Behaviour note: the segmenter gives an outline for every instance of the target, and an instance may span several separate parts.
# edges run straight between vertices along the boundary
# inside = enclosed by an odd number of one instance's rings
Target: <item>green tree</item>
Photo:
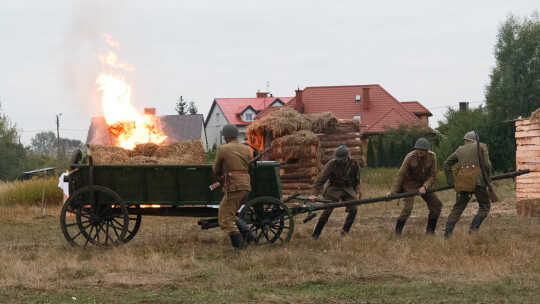
[[[400,144],[395,148],[390,148],[386,150],[386,156],[388,160],[387,166],[399,167],[407,154],[412,151],[416,140],[421,137],[427,138],[430,142],[434,142],[438,136],[430,129],[419,126],[401,125],[397,128],[386,128],[385,132],[378,137],[382,138],[385,142],[396,143]]]
[[[187,110],[186,112],[187,107],[187,103],[188,102],[184,101],[183,96],[180,96],[178,103],[176,105],[175,110],[177,111],[178,115],[183,115],[187,114]]]
[[[485,125],[486,129],[480,140],[486,143],[490,148],[490,158],[495,169],[501,171],[515,170],[515,131],[514,124],[505,122],[521,116],[527,117],[540,106],[540,19],[537,11],[529,17],[521,18],[510,15],[504,23],[500,26],[495,49],[496,64],[490,75],[490,82],[486,89],[486,101],[488,112],[488,118]]]
[[[383,138],[381,137],[378,138],[377,149],[377,167],[387,167],[387,157],[384,144],[383,142]]]
[[[193,100],[189,103],[188,110],[189,114],[192,115],[197,114],[198,112],[198,108],[196,106],[194,101]]]
[[[57,137],[53,131],[49,131],[47,132],[40,132],[31,138],[31,142],[30,146],[32,150],[36,153],[40,154],[53,156],[56,155],[57,145]]]
[[[367,167],[374,168],[376,167],[377,163],[375,156],[375,154],[373,144],[373,138],[375,137],[371,137],[368,142],[367,152],[366,159],[366,163]]]
[[[12,180],[19,176],[18,168],[21,166],[25,156],[25,151],[23,145],[19,142],[20,138],[15,124],[12,124],[0,105],[0,180]]]

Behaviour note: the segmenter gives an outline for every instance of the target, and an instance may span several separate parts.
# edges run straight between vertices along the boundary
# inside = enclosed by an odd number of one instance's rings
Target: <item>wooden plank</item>
[[[517,170],[519,170],[528,169],[532,171],[530,172],[540,172],[540,164],[533,164],[535,165],[528,163],[516,163]]]
[[[536,137],[540,136],[540,132],[539,132],[536,130],[532,131],[516,131],[515,134],[515,138],[521,138],[532,137]]]
[[[516,143],[519,145],[540,145],[540,137],[523,137],[525,138],[520,138],[516,139]]]
[[[533,125],[526,125],[516,126],[516,132],[527,131],[540,131],[540,125],[536,124],[531,124]]]
[[[531,179],[531,178],[540,180],[540,172],[532,172],[527,174],[521,175],[516,177],[517,182],[518,181],[522,179]]]
[[[540,150],[540,145],[518,145],[516,151],[535,151]]]
[[[518,185],[525,184],[533,184],[540,185],[540,179],[536,178],[524,178],[516,181],[517,186]]]
[[[520,157],[516,156],[516,163],[540,163],[540,157]]]
[[[529,158],[540,157],[540,150],[534,150],[530,149],[532,150],[517,150],[516,153],[516,159],[519,158],[519,159],[524,158]]]

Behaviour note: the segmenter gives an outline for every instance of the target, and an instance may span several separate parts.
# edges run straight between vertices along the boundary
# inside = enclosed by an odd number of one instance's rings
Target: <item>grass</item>
[[[249,302],[282,303],[535,303],[540,295],[540,218],[520,218],[515,215],[512,179],[497,183],[497,192],[504,201],[495,205],[478,233],[469,236],[468,227],[478,205],[472,201],[457,225],[453,239],[442,239],[444,222],[455,199],[453,190],[438,193],[445,206],[434,238],[424,235],[428,208],[419,199],[400,239],[393,235],[393,228],[402,205],[396,205],[396,201],[360,206],[356,223],[348,236],[340,237],[338,233],[346,215],[342,210],[335,210],[318,242],[309,238],[316,221],[303,224],[299,215],[296,219],[295,232],[290,242],[249,248],[242,251],[232,251],[227,237],[217,229],[203,231],[198,228],[195,218],[145,217],[138,235],[128,245],[107,249],[72,249],[62,236],[59,225],[59,205],[48,209],[49,216],[40,218],[40,206],[0,205],[0,303],[245,303]],[[395,169],[362,170],[364,197],[382,196],[388,191]]]
[[[62,201],[62,190],[58,186],[58,177],[51,177],[49,178],[35,178],[23,181],[7,182],[0,182],[0,206],[13,206],[17,205],[30,206],[37,206],[41,205],[42,199],[48,206],[53,205],[59,205]]]

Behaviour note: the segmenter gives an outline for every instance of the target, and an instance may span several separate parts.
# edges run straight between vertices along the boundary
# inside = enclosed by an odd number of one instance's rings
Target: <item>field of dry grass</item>
[[[478,233],[469,236],[468,227],[478,205],[472,201],[457,225],[453,239],[443,240],[444,222],[454,202],[454,191],[441,192],[444,209],[434,237],[424,235],[427,209],[419,199],[401,238],[394,237],[393,229],[402,205],[394,201],[361,206],[352,232],[347,237],[339,237],[339,231],[346,214],[336,209],[318,242],[309,238],[316,220],[303,225],[301,216],[296,218],[295,232],[290,242],[249,248],[242,251],[232,251],[227,237],[217,229],[201,231],[193,218],[145,217],[138,235],[127,245],[109,249],[72,249],[62,236],[59,224],[59,205],[47,210],[48,216],[40,216],[40,207],[0,206],[0,303],[225,303],[248,302],[277,303],[426,303],[537,303],[540,293],[540,218],[516,218],[513,198],[515,186],[511,180],[497,182],[497,193],[505,200],[495,205]],[[381,196],[387,192],[394,169],[363,171],[363,197]]]

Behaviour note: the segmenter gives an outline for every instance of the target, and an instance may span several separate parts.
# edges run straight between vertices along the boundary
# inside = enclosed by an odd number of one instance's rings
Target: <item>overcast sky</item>
[[[218,0],[214,1],[70,0],[2,0],[0,10],[0,100],[4,112],[21,131],[22,144],[28,145],[32,136],[41,131],[56,130],[56,115],[60,113],[60,136],[85,140],[91,117],[103,115],[95,82],[103,67],[96,56],[111,49],[100,38],[101,33],[107,33],[120,44],[119,59],[136,69],[125,77],[133,86],[133,103],[137,108],[156,107],[158,115],[175,114],[174,108],[180,94],[188,101],[194,100],[200,112],[206,116],[215,97],[255,97],[257,90],[265,91],[268,83],[273,96],[294,96],[294,89],[312,86],[379,84],[400,101],[418,100],[435,115],[429,119],[431,126],[436,127],[449,106],[457,106],[459,101],[469,101],[473,107],[481,104],[494,62],[493,50],[499,26],[510,13],[520,17],[529,16],[540,6],[538,1],[515,0],[511,1],[413,1],[294,1]]]

